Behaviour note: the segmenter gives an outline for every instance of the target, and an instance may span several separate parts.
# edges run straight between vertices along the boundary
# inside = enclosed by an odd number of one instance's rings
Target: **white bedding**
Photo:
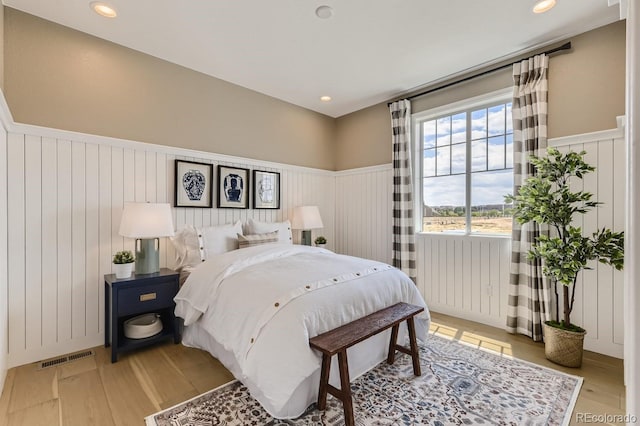
[[[186,328],[183,340],[185,344],[209,350],[223,362],[250,390],[252,394],[272,416],[279,418],[293,418],[299,416],[316,399],[321,356],[308,346],[309,338],[401,301],[427,307],[415,285],[403,272],[383,263],[337,254],[314,247],[284,244],[268,244],[225,253],[198,266],[191,274],[176,297],[176,314],[185,319]],[[348,355],[352,376],[362,373],[380,361],[388,342],[382,334],[351,348]],[[426,309],[416,320],[417,338],[424,340],[428,327],[429,315]]]

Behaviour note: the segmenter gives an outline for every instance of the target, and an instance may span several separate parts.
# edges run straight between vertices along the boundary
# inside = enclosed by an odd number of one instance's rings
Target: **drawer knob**
[[[157,297],[155,292],[151,293],[141,294],[139,298],[141,302],[149,301],[151,300],[155,300],[156,298]]]

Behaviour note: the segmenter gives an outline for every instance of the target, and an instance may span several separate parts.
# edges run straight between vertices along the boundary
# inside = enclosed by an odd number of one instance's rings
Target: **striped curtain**
[[[547,140],[548,56],[542,54],[522,61],[513,65],[513,73],[514,85],[512,107],[513,126],[514,182],[514,194],[517,194],[524,181],[536,172],[528,159],[532,154],[538,156],[545,155]],[[534,222],[519,225],[514,219],[512,234],[512,248],[507,319],[507,332],[527,335],[535,341],[542,341],[542,323],[551,319],[551,298],[549,282],[542,274],[541,260],[527,261],[527,254],[537,237],[547,232],[546,228]]]
[[[393,156],[393,212],[392,261],[394,266],[402,270],[415,282],[416,276],[416,265],[413,205],[413,182],[411,152],[411,105],[409,100],[400,100],[389,105],[391,116]]]

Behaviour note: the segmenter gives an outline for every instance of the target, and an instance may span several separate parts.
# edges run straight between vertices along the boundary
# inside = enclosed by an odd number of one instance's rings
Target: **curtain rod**
[[[476,78],[511,66],[516,63],[521,61],[516,61],[510,63],[487,70],[458,80],[420,92],[411,96],[402,99],[411,100],[442,89],[471,80]],[[571,49],[571,42],[568,42],[560,46],[546,51],[542,53],[549,55],[561,51]],[[393,102],[394,101],[386,103],[389,107]]]

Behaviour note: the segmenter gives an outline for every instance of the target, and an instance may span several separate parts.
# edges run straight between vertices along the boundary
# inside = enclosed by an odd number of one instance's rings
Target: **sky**
[[[512,166],[512,136],[511,103],[478,110],[471,113],[471,166],[472,174],[471,183],[472,205],[501,204],[505,201],[503,196],[513,192]],[[444,205],[465,206],[466,132],[466,113],[460,113],[423,123],[424,144],[423,149],[423,176],[428,178],[424,179],[424,204],[431,206],[440,206]]]

